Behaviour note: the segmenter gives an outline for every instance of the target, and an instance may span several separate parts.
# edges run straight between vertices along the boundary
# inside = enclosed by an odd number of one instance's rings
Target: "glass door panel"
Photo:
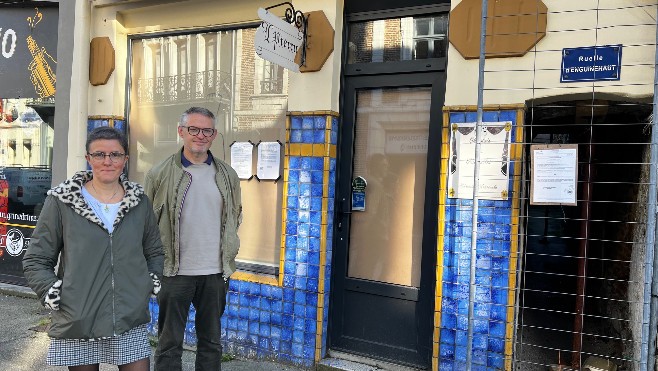
[[[382,88],[356,90],[356,123],[354,151],[354,177],[362,177],[367,181],[364,211],[352,211],[348,264],[348,277],[414,287],[419,287],[423,231],[423,217],[430,115],[431,87],[417,88]]]

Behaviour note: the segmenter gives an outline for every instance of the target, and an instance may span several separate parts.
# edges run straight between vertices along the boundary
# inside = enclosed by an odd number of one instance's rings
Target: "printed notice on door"
[[[540,205],[577,205],[577,170],[578,158],[577,145],[558,144],[552,145],[531,145],[531,164],[532,170],[531,193],[531,198],[530,203]]]
[[[280,150],[282,145],[278,142],[261,142],[258,144],[257,177],[261,180],[277,180],[280,176],[280,161],[281,157]]]

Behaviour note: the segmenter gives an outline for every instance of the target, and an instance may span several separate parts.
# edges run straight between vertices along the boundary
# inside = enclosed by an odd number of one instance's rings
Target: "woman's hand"
[[[59,305],[61,297],[60,295],[62,283],[62,280],[57,280],[53,285],[48,291],[44,303],[45,307],[55,311],[59,310]]]
[[[152,294],[156,296],[159,292],[161,287],[161,283],[157,275],[154,273],[149,272],[149,274],[153,282],[153,285]]]

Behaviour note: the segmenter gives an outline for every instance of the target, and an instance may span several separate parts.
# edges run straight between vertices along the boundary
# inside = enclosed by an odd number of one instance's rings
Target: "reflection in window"
[[[447,53],[447,33],[448,17],[446,13],[437,15],[409,17],[349,23],[348,59],[348,63],[366,63],[389,62],[435,58],[445,58]]]
[[[284,68],[269,61],[263,61],[263,70],[261,84],[261,94],[281,94],[283,91],[283,78]]]
[[[130,158],[129,171],[131,180],[143,182],[145,174],[150,168],[182,147],[177,132],[177,125],[183,111],[192,106],[205,107],[215,114],[218,133],[211,150],[214,155],[230,163],[230,144],[237,141],[285,141],[285,122],[287,110],[288,74],[283,68],[264,61],[255,54],[254,46],[255,28],[207,32],[196,34],[157,37],[131,40],[131,72],[130,109],[128,120],[130,131]],[[278,267],[280,246],[282,182],[242,181],[242,194],[244,213],[243,227],[240,231],[241,247],[237,260],[257,266]]]
[[[8,189],[6,194],[10,213],[37,215],[45,199],[47,190],[51,187],[51,172],[53,140],[54,99],[0,99],[0,189],[2,180],[6,180]],[[0,194],[4,194],[5,190],[0,190]]]
[[[414,19],[413,59],[421,59],[445,57],[447,46],[446,42],[447,28],[447,18],[439,16],[433,16],[435,17],[417,18]]]

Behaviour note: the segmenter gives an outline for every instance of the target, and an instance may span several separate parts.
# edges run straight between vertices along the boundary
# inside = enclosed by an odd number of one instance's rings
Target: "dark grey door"
[[[441,110],[444,94],[444,75],[442,70],[421,73],[354,76],[345,77],[343,115],[340,130],[336,221],[330,340],[331,348],[398,363],[429,367],[431,359],[436,261],[437,207],[441,138]],[[353,180],[358,177],[366,179],[365,206],[357,199],[353,205]]]

